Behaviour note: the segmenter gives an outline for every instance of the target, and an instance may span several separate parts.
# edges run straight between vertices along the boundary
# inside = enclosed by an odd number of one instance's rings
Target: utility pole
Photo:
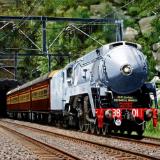
[[[17,77],[17,53],[15,51],[15,57],[14,55],[15,60],[14,65],[14,78],[16,81]]]
[[[47,54],[47,50],[46,39],[46,20],[42,20],[42,49],[44,54]]]
[[[97,23],[102,22],[100,23],[116,24],[117,26],[116,39],[117,41],[121,41],[123,38],[123,22],[124,21],[110,18],[71,18],[57,17],[39,16],[0,16],[0,21],[8,21],[8,23],[5,24],[2,29],[8,25],[9,23],[9,22],[18,21],[36,21],[41,22],[42,26],[41,28],[42,32],[42,47],[39,47],[35,42],[31,40],[31,38],[24,33],[20,28],[18,28],[20,33],[24,35],[26,39],[28,39],[34,46],[38,48],[38,50],[44,54],[44,56],[47,56],[48,60],[48,71],[52,70],[51,69],[51,56],[48,52],[50,47],[47,47],[47,35],[46,30],[47,22],[68,22],[75,23],[79,22],[86,23]],[[15,62],[14,66],[15,66],[14,74],[16,75],[14,77],[16,80],[17,76],[17,56],[19,56],[19,53],[15,53]],[[16,0],[16,3],[17,7],[20,2],[19,0]],[[48,46],[51,46],[53,44],[48,44]],[[33,54],[29,56],[34,56]],[[69,56],[69,60],[70,62],[70,58]]]

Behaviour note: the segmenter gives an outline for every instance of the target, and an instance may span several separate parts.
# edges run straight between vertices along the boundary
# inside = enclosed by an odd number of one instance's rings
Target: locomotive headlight
[[[127,65],[123,65],[120,70],[121,70],[122,74],[125,75],[131,75],[132,73],[132,69],[131,65],[125,64]]]
[[[112,117],[112,110],[108,109],[110,110],[106,110],[105,113],[105,117],[111,119]]]
[[[118,119],[115,121],[115,125],[118,126],[120,126],[122,122],[120,121],[122,120]]]

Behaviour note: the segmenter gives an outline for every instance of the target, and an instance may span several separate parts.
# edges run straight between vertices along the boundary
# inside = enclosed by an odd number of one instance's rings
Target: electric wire
[[[110,16],[116,12],[117,12],[122,9],[126,7],[130,4],[135,2],[137,0],[131,0],[131,1],[121,7],[116,10],[118,11],[113,11],[102,18],[106,18]],[[78,27],[78,28],[82,28],[90,24],[94,23],[98,21],[98,19],[96,20],[91,21],[93,22],[88,22],[87,24],[83,24],[83,25]]]
[[[39,6],[42,2],[42,0],[35,0],[32,4],[31,8],[27,11],[27,15],[28,14],[30,15],[24,16],[23,16],[20,22],[16,25],[17,27],[16,26],[17,29],[21,27],[25,22],[27,19],[28,17],[29,19],[29,16],[33,13],[35,8],[39,7]],[[7,37],[12,33],[10,32],[4,36],[0,38],[0,41]],[[33,11],[30,13],[31,9]],[[35,2],[39,1],[38,2],[38,3]],[[36,4],[36,5],[33,4],[37,3]]]
[[[127,3],[121,7],[117,9],[117,11],[115,11],[112,12],[108,14],[103,18],[105,18],[115,13],[116,12],[118,12],[118,10],[120,10],[125,7],[129,5],[130,4],[135,2],[135,0],[131,0],[131,1]],[[97,22],[99,20],[95,20],[91,22],[89,22],[86,24],[84,24],[78,27],[73,27],[73,26],[71,27],[75,29],[74,30],[76,29],[77,30],[84,27],[85,26],[86,26],[93,23]],[[19,27],[20,27],[25,23],[24,18],[26,19],[28,19],[24,16],[21,21],[23,23],[19,23]],[[49,49],[53,44],[56,40],[54,40],[48,48]],[[32,5],[33,7],[34,4],[37,0],[35,0]],[[32,8],[32,6],[27,13],[28,14]],[[58,38],[62,33],[61,31],[59,35],[58,33]],[[43,0],[39,1],[39,5],[40,5],[42,1]],[[63,28],[62,30],[64,31],[66,29]],[[150,4],[152,2],[151,0]],[[82,29],[81,32],[83,32]],[[35,9],[35,6],[34,7]],[[28,17],[29,19],[29,16]]]
[[[83,29],[79,29],[89,25],[94,23],[98,21],[98,19],[96,20],[91,21],[93,22],[89,22],[86,24],[80,25],[82,26],[76,27],[76,26],[72,24],[73,25],[69,25],[73,28],[75,28],[71,31],[76,30],[78,30],[82,33],[90,38],[95,41],[100,45],[102,45],[100,46],[104,45],[97,40],[88,34],[83,31],[81,30]],[[131,0],[131,1],[124,5],[117,10],[119,10],[125,7],[134,2],[135,2],[135,0]],[[114,13],[116,12],[115,11],[111,12],[111,13],[106,15],[104,18],[105,18],[113,14]]]
[[[90,38],[94,41],[98,43],[98,44],[102,46],[104,45],[91,36],[80,29],[78,28],[74,25],[69,25],[79,31],[85,35]]]
[[[105,18],[115,13],[116,11],[116,15],[118,11],[128,6],[129,4],[134,3],[135,3],[135,0],[131,0],[131,1],[127,3],[121,7],[117,9],[117,10],[112,12],[108,14],[104,17],[102,18]],[[91,22],[89,22],[86,24],[80,25],[82,26],[74,27],[74,28],[72,31],[71,29],[72,33],[75,29],[80,30],[80,28],[83,29],[81,28],[88,26],[86,25],[90,25],[98,21],[99,20],[95,20]],[[154,2],[154,0],[150,0],[152,1],[148,1],[150,2],[148,3],[143,7],[143,11],[148,7]],[[82,30],[81,31],[82,33]]]
[[[32,3],[33,9],[32,7],[27,11],[27,15],[28,13],[29,15],[31,8],[33,13],[34,8],[38,6],[42,3],[42,0],[39,1],[38,5],[35,5],[34,7],[34,5],[37,0],[36,0]],[[24,16],[21,21],[18,25],[17,29],[21,27],[25,22],[24,19],[26,20],[27,18]],[[118,9],[118,10],[123,8],[127,6],[131,3],[135,1],[136,0],[133,0],[129,2],[123,6]],[[88,22],[88,24],[84,24],[84,25],[77,28],[81,29],[80,28],[85,26],[89,24],[90,23],[94,23],[98,20],[95,20],[91,22]],[[0,41],[6,37],[10,35],[8,33],[7,35],[2,37],[1,39],[0,37]],[[114,13],[116,11],[113,11],[113,12],[109,14],[104,17],[105,18],[110,15]],[[28,18],[30,17],[28,16],[27,16]]]
[[[49,46],[48,49],[49,51],[50,48],[59,37],[66,29],[66,27],[64,27],[56,37]]]
[[[121,7],[119,8],[115,11],[113,11],[102,18],[108,18],[106,17],[113,15],[116,11],[116,15],[118,11],[126,7],[132,3],[135,3],[136,0],[131,0],[131,1],[127,3]],[[84,24],[76,28],[80,28],[79,29],[91,24],[96,22],[99,20],[95,20],[91,22],[89,22],[86,24]],[[143,8],[143,12],[146,8],[147,9],[148,6],[151,6],[151,2],[152,3],[156,0],[151,0],[150,2],[146,4]],[[142,13],[142,10],[141,11]],[[73,30],[74,30],[74,29],[73,28]]]

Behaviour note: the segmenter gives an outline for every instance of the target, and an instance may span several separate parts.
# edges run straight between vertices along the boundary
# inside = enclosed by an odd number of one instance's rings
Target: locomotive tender
[[[42,120],[59,125],[75,127],[88,132],[100,134],[101,132],[104,135],[112,131],[117,132],[119,129],[122,134],[126,130],[130,135],[132,131],[136,131],[138,135],[142,135],[144,131],[146,122],[152,119],[154,127],[157,125],[158,117],[158,107],[156,94],[156,90],[154,84],[145,82],[147,77],[147,68],[146,57],[142,54],[140,45],[133,43],[122,41],[118,42],[112,43],[103,46],[87,54],[75,61],[67,65],[64,69],[60,70],[54,71],[14,89],[7,93],[7,112],[9,117],[37,121],[42,121]],[[149,95],[152,94],[154,99],[153,103]]]

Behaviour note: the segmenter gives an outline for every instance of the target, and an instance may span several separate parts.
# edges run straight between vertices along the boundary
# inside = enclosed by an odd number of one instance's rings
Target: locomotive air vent
[[[111,49],[118,46],[123,45],[123,43],[121,42],[117,43],[115,43],[110,45],[109,48],[110,49]]]
[[[125,42],[125,44],[133,47],[137,48],[137,44],[128,42]]]
[[[142,46],[141,48],[141,45],[135,43],[125,42],[125,44],[136,48],[140,50],[141,50]]]

